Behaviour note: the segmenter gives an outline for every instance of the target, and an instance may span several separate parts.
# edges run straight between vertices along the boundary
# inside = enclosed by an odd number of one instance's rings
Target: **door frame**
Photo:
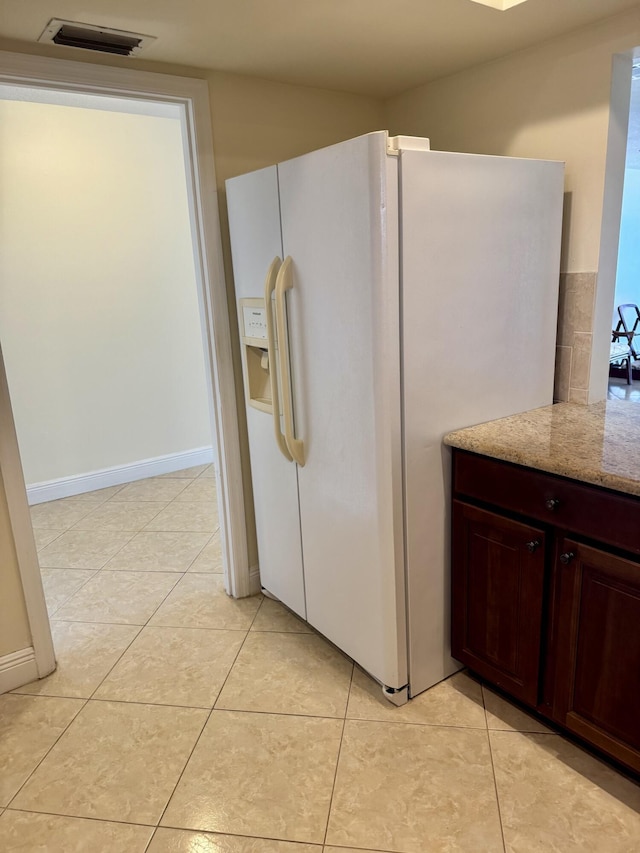
[[[208,86],[205,80],[67,60],[0,51],[0,83],[38,87],[62,91],[168,103],[182,107],[185,157],[196,275],[203,333],[213,436],[217,452],[217,477],[225,589],[231,595],[242,598],[252,592],[248,552],[238,415],[227,297],[223,262]],[[0,426],[9,428],[0,444],[0,470],[4,480],[12,528],[39,673],[41,677],[53,668],[53,652],[38,563],[31,529],[26,491],[4,371],[0,368]]]
[[[640,46],[613,56],[609,119],[598,269],[594,313],[589,393],[588,403],[604,400],[607,396],[612,319],[615,302],[616,279],[626,161],[627,141],[630,117],[630,105],[633,68],[640,58]]]

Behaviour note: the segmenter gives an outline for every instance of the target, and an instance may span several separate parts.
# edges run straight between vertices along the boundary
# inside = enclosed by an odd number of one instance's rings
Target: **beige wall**
[[[0,100],[0,185],[2,189],[0,233],[0,331],[26,482],[32,484],[79,475],[211,445],[211,433],[179,114],[142,115],[98,108],[92,98],[73,105]]]
[[[592,271],[597,270],[609,110],[612,56],[640,45],[640,9],[614,17],[539,46],[426,85],[391,99],[386,106],[391,132],[431,136],[432,148],[562,160],[566,161],[566,185],[567,197],[563,265],[563,271]]]
[[[4,656],[31,646],[31,638],[20,578],[4,488],[4,484],[0,474],[0,659]]]
[[[387,102],[387,117],[392,133],[430,136],[434,149],[439,149],[562,160],[566,162],[565,203],[562,270],[569,275],[562,277],[557,358],[556,399],[586,403],[590,384],[596,277],[599,260],[613,56],[640,45],[640,8],[510,56],[431,83],[405,93]]]

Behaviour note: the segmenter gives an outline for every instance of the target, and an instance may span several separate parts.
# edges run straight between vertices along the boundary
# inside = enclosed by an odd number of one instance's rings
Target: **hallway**
[[[83,853],[359,853],[477,853],[571,851],[631,853],[640,849],[640,788],[461,672],[398,710],[385,701],[376,685],[339,652],[273,600],[259,596],[237,601],[224,594],[213,468],[206,466],[31,508],[59,665],[53,675],[0,698],[0,851]]]

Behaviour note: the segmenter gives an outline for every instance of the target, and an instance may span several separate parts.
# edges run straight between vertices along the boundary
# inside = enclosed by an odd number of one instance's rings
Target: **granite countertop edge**
[[[617,492],[640,497],[640,478],[606,470],[593,464],[593,460],[587,460],[588,452],[577,453],[574,459],[567,458],[568,453],[542,455],[528,446],[524,428],[533,426],[532,418],[538,418],[540,414],[557,409],[550,406],[447,433],[443,440],[447,446],[529,468]],[[584,413],[585,418],[592,418],[596,407],[573,404],[557,404],[563,407],[571,406],[573,421]],[[518,426],[522,426],[522,443],[518,446]],[[508,434],[506,440],[501,441],[500,433],[506,430]],[[637,414],[640,422],[640,406]]]

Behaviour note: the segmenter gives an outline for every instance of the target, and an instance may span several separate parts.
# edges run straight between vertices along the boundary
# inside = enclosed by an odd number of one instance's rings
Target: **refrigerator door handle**
[[[273,418],[276,443],[283,456],[289,461],[294,461],[288,449],[285,438],[280,427],[280,408],[277,369],[278,369],[273,321],[272,304],[272,296],[274,292],[277,276],[282,263],[279,257],[275,257],[268,270],[265,282],[264,294],[269,360],[270,384],[272,399]]]
[[[293,422],[293,406],[292,387],[289,364],[289,343],[286,313],[285,294],[293,285],[291,269],[292,260],[289,255],[283,262],[277,275],[275,291],[276,307],[276,323],[279,345],[279,367],[283,393],[283,408],[286,444],[293,459],[299,466],[304,466],[305,462],[304,443],[295,437]]]

